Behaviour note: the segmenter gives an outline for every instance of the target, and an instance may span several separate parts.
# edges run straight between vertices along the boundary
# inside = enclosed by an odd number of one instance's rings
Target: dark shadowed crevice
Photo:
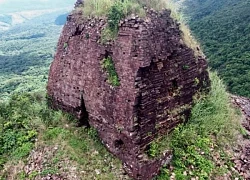
[[[77,26],[75,31],[74,36],[76,36],[81,35],[82,31],[79,26]]]
[[[114,141],[115,148],[121,148],[124,143],[120,138],[119,140],[115,140],[115,143]]]
[[[79,126],[83,126],[90,127],[89,120],[89,114],[86,108],[83,96],[83,91],[81,94],[81,107],[80,105],[81,110],[79,111],[81,111],[79,123]]]
[[[172,86],[175,91],[176,89],[177,91],[178,87],[177,79],[173,79],[175,80],[172,80]]]
[[[105,50],[104,58],[107,59],[108,57],[112,57],[113,53],[107,50]]]

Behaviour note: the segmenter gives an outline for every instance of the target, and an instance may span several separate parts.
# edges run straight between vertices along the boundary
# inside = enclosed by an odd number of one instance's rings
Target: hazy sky
[[[0,14],[3,13],[13,12],[17,11],[30,10],[36,10],[43,9],[58,8],[73,7],[76,0],[0,0]]]
[[[36,1],[45,2],[49,2],[49,0],[32,0],[35,2]],[[1,3],[5,1],[14,1],[12,0],[0,0],[0,4]],[[20,2],[31,1],[29,0],[20,0]]]

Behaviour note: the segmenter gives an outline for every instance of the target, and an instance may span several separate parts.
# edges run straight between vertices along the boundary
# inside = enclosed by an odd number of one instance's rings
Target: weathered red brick
[[[83,121],[87,121],[92,126],[96,128],[103,143],[108,149],[112,153],[122,160],[125,169],[132,178],[145,180],[151,179],[159,170],[163,164],[169,162],[171,154],[167,153],[157,160],[148,159],[144,154],[146,149],[155,137],[169,132],[190,115],[190,110],[193,103],[193,96],[209,85],[209,81],[206,61],[201,57],[195,57],[193,50],[186,46],[181,39],[181,32],[178,24],[170,16],[170,11],[166,10],[158,13],[148,10],[147,15],[147,21],[137,17],[128,18],[120,23],[118,38],[108,44],[104,45],[100,43],[101,30],[106,26],[106,20],[95,18],[83,19],[81,12],[70,14],[61,35],[54,61],[51,66],[47,91],[53,102],[53,106],[73,114]],[[101,66],[100,61],[107,56],[111,56],[120,80],[120,86],[112,87],[107,81],[107,75]]]

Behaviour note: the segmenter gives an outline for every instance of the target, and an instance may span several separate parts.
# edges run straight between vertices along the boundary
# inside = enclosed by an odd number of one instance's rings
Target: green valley
[[[231,93],[250,97],[250,42],[250,0],[223,0],[219,1],[213,0],[206,0],[202,1],[198,0],[188,0],[183,2],[186,7],[182,10],[187,17],[187,22],[196,38],[198,39],[202,46],[202,48],[209,60],[209,64],[212,69],[217,70],[220,76],[225,82],[227,85],[228,89]]]

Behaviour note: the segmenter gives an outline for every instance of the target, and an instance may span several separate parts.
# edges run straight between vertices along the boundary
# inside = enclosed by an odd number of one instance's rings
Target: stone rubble
[[[28,161],[25,167],[24,166],[24,171],[27,176],[33,176],[31,175],[35,173],[37,174],[34,179],[37,180],[68,180],[70,179],[79,180],[81,179],[79,174],[77,174],[76,169],[77,168],[72,167],[68,167],[66,166],[67,162],[59,162],[57,166],[53,165],[51,161],[55,156],[57,152],[58,148],[55,146],[56,147],[51,146],[47,146],[45,147],[40,147],[32,151],[28,159]],[[51,174],[43,173],[48,169],[52,169]],[[53,169],[58,169],[56,170],[61,172],[62,173],[53,172]]]
[[[248,98],[237,96],[232,95],[231,97],[233,104],[237,106],[240,110],[242,113],[243,117],[242,121],[242,125],[246,130],[246,134],[244,138],[239,143],[237,150],[236,148],[235,156],[233,159],[233,161],[235,165],[235,167],[234,167],[244,179],[249,180],[250,180],[250,99]]]

